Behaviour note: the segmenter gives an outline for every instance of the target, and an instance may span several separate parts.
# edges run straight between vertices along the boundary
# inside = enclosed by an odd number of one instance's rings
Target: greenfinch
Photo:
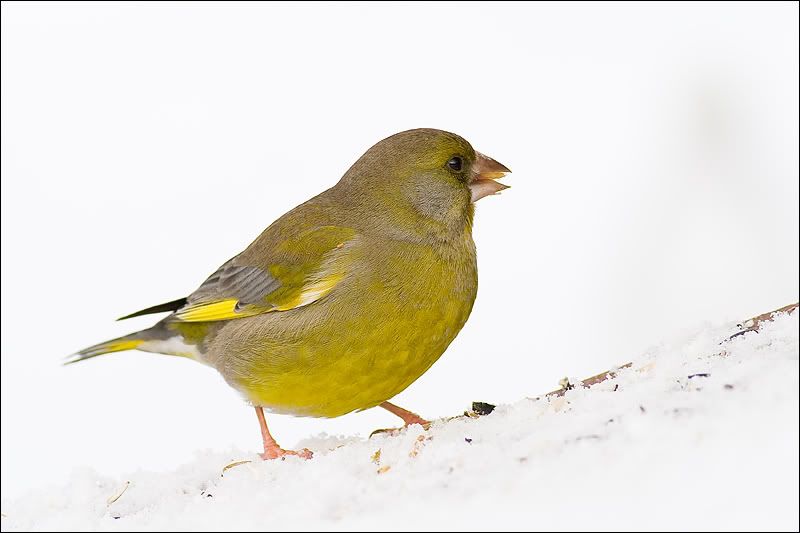
[[[286,213],[269,226],[245,250],[226,262],[187,297],[148,308],[122,318],[162,312],[171,312],[153,327],[93,346],[72,355],[69,364],[104,354],[133,349],[189,358],[213,367],[255,407],[263,438],[265,460],[292,454],[309,458],[312,452],[283,450],[270,435],[262,410],[299,416],[332,417],[380,406],[401,417],[406,425],[428,423],[422,418],[387,401],[408,387],[435,363],[460,331],[473,308],[478,286],[476,253],[472,230],[475,201],[508,188],[495,180],[510,172],[504,165],[476,151],[461,136],[435,129],[415,129],[389,136],[366,151],[334,186]]]

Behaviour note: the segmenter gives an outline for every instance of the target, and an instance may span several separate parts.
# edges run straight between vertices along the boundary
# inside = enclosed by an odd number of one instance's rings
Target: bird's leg
[[[431,422],[426,420],[415,413],[404,409],[389,402],[386,401],[378,405],[401,418],[404,422],[404,428],[417,423],[427,430],[430,426]],[[389,433],[392,435],[399,433],[399,429],[395,428],[388,429],[379,429],[372,432],[370,436],[380,433]]]
[[[287,455],[295,455],[305,459],[310,459],[313,455],[311,451],[305,448],[301,451],[285,450],[280,447],[271,435],[268,429],[264,415],[263,408],[259,406],[255,406],[256,413],[258,418],[261,430],[264,448],[264,452],[260,455],[264,460],[268,460],[285,457]]]
[[[424,419],[415,413],[408,411],[387,401],[385,401],[379,406],[398,416],[403,420],[406,427],[413,424],[419,424],[423,426],[429,426],[430,422]]]

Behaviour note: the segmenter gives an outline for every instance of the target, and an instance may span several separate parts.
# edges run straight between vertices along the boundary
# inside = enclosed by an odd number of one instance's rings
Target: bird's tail
[[[68,357],[64,364],[70,364],[86,360],[100,355],[136,349],[143,351],[200,359],[200,355],[197,346],[186,342],[180,333],[171,329],[162,321],[150,328],[88,347]]]
[[[88,347],[68,356],[64,364],[70,364],[86,360],[101,355],[118,352],[137,349],[147,340],[140,335],[148,330],[145,330],[111,340]]]

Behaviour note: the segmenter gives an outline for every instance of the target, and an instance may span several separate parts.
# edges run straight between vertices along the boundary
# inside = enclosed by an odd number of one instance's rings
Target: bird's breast
[[[321,300],[303,308],[233,321],[219,333],[215,345],[226,347],[226,354],[220,354],[218,367],[229,382],[246,395],[253,403],[276,411],[298,415],[334,417],[355,410],[372,407],[398,394],[425,372],[442,354],[463,326],[471,311],[477,288],[474,248],[446,253],[431,247],[404,244],[394,246],[362,248],[354,260],[354,267],[337,288]]]

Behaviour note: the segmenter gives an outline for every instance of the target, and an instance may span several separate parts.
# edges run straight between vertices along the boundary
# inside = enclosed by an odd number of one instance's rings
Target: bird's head
[[[509,188],[496,180],[511,171],[503,165],[474,150],[466,140],[456,134],[434,129],[414,129],[395,134],[375,144],[357,161],[343,177],[338,186],[347,190],[347,195],[367,210],[382,211],[382,216],[389,215],[397,224],[434,223],[456,228],[471,223],[475,201]]]

